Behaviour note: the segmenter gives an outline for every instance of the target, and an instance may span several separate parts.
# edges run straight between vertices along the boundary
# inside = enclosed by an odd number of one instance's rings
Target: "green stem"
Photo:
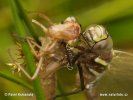
[[[19,14],[21,13],[20,9],[16,8],[20,5],[17,6],[17,3],[15,3],[19,1],[15,0],[10,0],[12,10],[15,26],[15,27],[19,36],[23,38],[24,38],[28,35],[25,33],[28,33],[24,30],[26,30],[24,24],[25,26],[24,21],[23,17],[20,17]],[[24,53],[25,57],[25,60],[27,65],[28,71],[30,74],[31,75],[33,75],[34,71],[35,73],[36,64],[35,62],[29,46],[26,42],[21,40],[22,49]],[[32,81],[33,85],[32,83],[36,97],[36,100],[44,100],[44,95],[41,85],[40,81],[37,77],[37,79]]]
[[[33,87],[27,83],[17,78],[12,77],[11,75],[4,73],[6,72],[1,72],[0,70],[0,77],[1,77],[8,80],[13,82],[17,84],[27,88],[33,91]]]
[[[25,24],[27,27],[30,33],[37,42],[39,42],[38,39],[38,37],[31,23],[31,22],[26,14],[24,9],[23,8],[23,7],[20,2],[19,0],[14,0],[16,4],[17,9],[18,7],[20,17],[22,17],[25,23]]]

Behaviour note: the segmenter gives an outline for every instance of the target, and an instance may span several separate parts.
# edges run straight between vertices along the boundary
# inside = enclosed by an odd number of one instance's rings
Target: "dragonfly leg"
[[[67,68],[70,70],[74,69],[73,68],[73,63],[74,65],[73,58],[73,52],[71,51],[69,46],[64,42],[61,43],[64,45],[65,51],[67,58],[68,63]]]
[[[95,62],[100,64],[104,66],[108,66],[109,64],[109,63],[99,57],[98,56],[95,60]]]

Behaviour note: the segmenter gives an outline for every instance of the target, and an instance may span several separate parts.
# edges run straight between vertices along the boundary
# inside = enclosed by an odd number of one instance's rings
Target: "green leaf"
[[[130,10],[133,6],[133,1],[129,0],[113,0],[109,1],[105,3],[104,3],[101,5],[91,9],[85,10],[83,11],[85,12],[77,13],[77,17],[82,24],[83,26],[87,26],[88,25],[98,23],[96,24],[101,23],[102,23],[116,19],[120,18],[124,16],[127,16],[128,14],[127,12],[129,11],[131,14]]]

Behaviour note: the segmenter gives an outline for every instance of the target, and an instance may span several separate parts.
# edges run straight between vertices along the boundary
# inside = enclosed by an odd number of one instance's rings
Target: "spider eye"
[[[80,25],[79,23],[80,27],[82,27],[81,23]]]
[[[67,17],[64,22],[76,22],[76,18],[72,16],[71,17]]]
[[[61,21],[61,24],[64,24],[64,21]]]

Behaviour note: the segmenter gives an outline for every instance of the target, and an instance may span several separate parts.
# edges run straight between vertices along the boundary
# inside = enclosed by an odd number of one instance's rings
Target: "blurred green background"
[[[133,52],[133,1],[131,0],[21,0],[22,5],[23,5],[25,10],[30,11],[37,11],[45,13],[51,20],[58,23],[59,22],[63,21],[66,17],[71,16],[75,16],[80,24],[82,25],[82,32],[88,25],[93,24],[101,24],[105,26],[112,37],[114,42],[114,48],[116,49]],[[13,51],[14,49],[14,42],[11,35],[11,32],[15,32],[13,24],[13,20],[10,5],[7,0],[0,0],[0,70],[6,72],[11,75],[11,68],[3,65],[6,62],[10,62],[10,59],[8,55],[7,51],[10,47]],[[26,97],[5,97],[4,94],[6,92],[16,93],[17,92],[30,92],[30,91],[5,79],[0,77],[0,100],[26,100],[30,99]],[[79,98],[76,100],[84,100],[85,98],[81,95],[75,95],[70,97],[75,98]],[[67,75],[63,77],[72,77],[70,76],[72,75],[67,72],[66,71]],[[107,98],[103,98],[100,100],[107,100]],[[112,100],[119,100],[117,99],[109,99]],[[132,100],[133,98],[131,99],[125,99],[128,100]],[[64,80],[61,77],[62,81]],[[125,100],[123,99],[118,99],[121,100]],[[30,14],[28,14],[30,18]],[[68,83],[69,84],[72,82]]]

